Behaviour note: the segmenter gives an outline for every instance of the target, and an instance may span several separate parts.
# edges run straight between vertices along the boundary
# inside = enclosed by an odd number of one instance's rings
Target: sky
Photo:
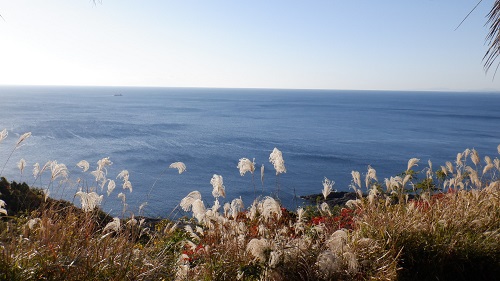
[[[459,28],[455,29],[476,4],[478,0],[224,0],[104,0],[96,5],[90,0],[0,0],[0,67],[0,85],[61,85],[249,88],[394,90],[415,90],[500,91],[500,77],[493,79],[493,71],[485,74],[482,59],[487,49],[485,41],[487,31],[486,16],[494,0],[483,1]]]

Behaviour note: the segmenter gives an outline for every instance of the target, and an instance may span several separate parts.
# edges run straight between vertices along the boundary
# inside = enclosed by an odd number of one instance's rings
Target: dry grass
[[[132,216],[126,219],[111,218],[99,210],[100,199],[99,188],[108,185],[108,193],[112,193],[115,186],[114,180],[107,179],[106,167],[112,164],[108,157],[99,160],[96,170],[89,172],[95,179],[96,187],[77,192],[83,208],[76,207],[70,203],[46,198],[44,191],[31,188],[25,184],[10,183],[3,179],[0,183],[0,199],[6,202],[0,224],[0,280],[473,280],[500,280],[500,160],[487,157],[482,162],[476,150],[467,150],[457,155],[453,165],[450,161],[435,171],[429,162],[429,167],[423,167],[416,158],[411,158],[404,173],[378,183],[375,168],[369,167],[366,173],[353,172],[352,187],[358,195],[358,199],[349,201],[345,206],[329,206],[325,203],[314,206],[305,206],[295,211],[285,210],[274,197],[259,197],[249,206],[245,208],[241,199],[235,199],[220,206],[219,201],[225,194],[222,176],[216,175],[212,178],[214,202],[207,208],[199,192],[191,192],[179,204],[188,217],[173,222],[166,219],[156,223]],[[66,167],[54,161],[45,166],[52,172],[49,188],[55,179],[68,177]],[[133,191],[125,169],[117,177],[123,181],[123,188]],[[331,192],[333,183],[325,178],[323,195]],[[253,174],[255,162],[246,161],[250,168],[243,169]],[[278,161],[271,156],[271,164],[284,163],[281,153]],[[126,210],[126,195],[120,192],[119,196]],[[87,171],[90,164],[81,161],[81,168]],[[277,174],[284,169],[284,165],[278,165]],[[239,165],[240,174],[245,165]]]

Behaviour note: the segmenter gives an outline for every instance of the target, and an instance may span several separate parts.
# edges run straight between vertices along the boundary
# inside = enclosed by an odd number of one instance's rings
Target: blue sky
[[[179,0],[175,1],[161,0],[105,0],[95,6],[90,0],[0,0],[0,13],[5,20],[0,20],[0,85],[88,85],[121,86],[210,87],[411,90],[500,90],[500,78],[492,79],[492,73],[485,75],[481,59],[486,51],[485,38],[487,30],[485,17],[493,1],[484,1],[458,30],[453,30],[476,4],[476,0],[291,0]]]

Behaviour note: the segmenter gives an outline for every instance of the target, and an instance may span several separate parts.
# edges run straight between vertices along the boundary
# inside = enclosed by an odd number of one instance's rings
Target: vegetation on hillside
[[[379,181],[376,170],[369,166],[365,174],[353,170],[351,187],[358,196],[342,205],[331,206],[325,201],[334,194],[333,181],[324,178],[322,194],[316,204],[306,205],[296,210],[286,210],[274,197],[259,197],[248,207],[238,198],[221,206],[218,199],[226,194],[222,176],[214,175],[211,181],[213,188],[213,204],[207,205],[212,199],[202,197],[199,191],[190,192],[179,204],[187,216],[174,221],[167,219],[156,221],[132,215],[127,218],[110,217],[99,209],[103,196],[112,194],[117,184],[107,177],[107,167],[112,164],[108,157],[98,161],[96,169],[89,172],[96,181],[91,186],[74,194],[81,204],[79,208],[68,202],[51,199],[48,195],[56,180],[60,186],[69,179],[66,166],[51,160],[42,167],[35,163],[33,176],[36,180],[45,172],[51,176],[45,189],[37,189],[23,183],[9,182],[3,177],[0,182],[0,280],[500,280],[500,159],[485,156],[482,161],[476,149],[468,149],[458,154],[455,160],[435,169],[430,161],[424,165],[416,158],[410,159],[405,171],[399,175]],[[277,176],[286,171],[282,153],[275,148],[269,157]],[[255,172],[255,163],[243,157],[237,167],[242,175]],[[123,188],[133,192],[128,173],[125,169],[118,176]],[[177,162],[170,165],[181,173],[187,169],[183,163]],[[91,167],[87,161],[76,164],[87,173]],[[125,194],[120,192],[118,197],[127,208]],[[23,160],[17,163],[21,173],[26,168]],[[5,130],[0,133],[0,142],[8,135]],[[17,142],[15,150],[29,135]]]

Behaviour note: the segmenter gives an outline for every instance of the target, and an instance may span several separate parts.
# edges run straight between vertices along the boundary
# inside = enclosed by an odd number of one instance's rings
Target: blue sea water
[[[113,214],[119,214],[122,209],[118,192],[125,192],[130,211],[137,212],[138,205],[147,201],[144,215],[167,217],[181,199],[194,189],[200,191],[207,206],[213,203],[210,180],[213,174],[223,175],[227,195],[222,204],[241,196],[248,207],[254,197],[254,187],[251,174],[241,177],[236,166],[240,158],[255,158],[258,167],[254,178],[257,195],[270,195],[280,185],[279,197],[285,206],[293,208],[302,203],[296,196],[321,192],[323,177],[335,180],[335,189],[346,192],[351,181],[351,170],[365,172],[368,164],[376,169],[379,180],[405,171],[408,159],[415,157],[422,159],[419,168],[423,169],[430,158],[435,168],[455,159],[457,153],[467,148],[476,148],[481,155],[498,156],[497,146],[500,142],[500,93],[362,91],[164,88],[70,87],[5,87],[0,87],[0,129],[7,128],[10,136],[0,144],[0,166],[4,165],[19,136],[26,132],[32,132],[32,137],[26,140],[22,147],[14,151],[2,175],[10,180],[32,182],[31,167],[36,161],[42,164],[51,159],[67,165],[73,182],[81,178],[86,189],[95,186],[92,176],[82,172],[75,165],[81,160],[88,160],[94,170],[99,159],[109,157],[113,164],[108,170],[108,178],[114,179],[121,170],[128,169],[134,192],[122,191],[120,183],[110,197],[105,196],[103,208]],[[287,172],[277,178],[268,157],[275,146],[282,151]],[[71,201],[79,185],[51,186],[53,197],[62,197]],[[188,171],[180,175],[167,166],[176,161],[185,162]],[[22,157],[29,163],[22,176],[15,165]],[[263,163],[265,167],[264,186],[260,180],[260,167]],[[50,183],[48,174],[42,177],[42,185]]]

